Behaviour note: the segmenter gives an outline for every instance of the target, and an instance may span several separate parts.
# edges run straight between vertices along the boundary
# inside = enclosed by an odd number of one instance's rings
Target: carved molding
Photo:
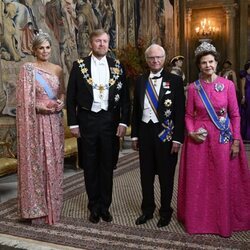
[[[238,8],[238,4],[236,3],[234,4],[232,4],[228,5],[230,4],[223,5],[224,11],[225,9],[226,17],[229,18],[234,18],[236,15],[236,11]]]
[[[222,7],[226,5],[231,5],[235,4],[235,0],[219,0],[221,1],[215,0],[208,0],[210,1],[204,0],[198,0],[200,1],[194,0],[187,0],[187,8],[197,9],[201,9],[212,8]]]

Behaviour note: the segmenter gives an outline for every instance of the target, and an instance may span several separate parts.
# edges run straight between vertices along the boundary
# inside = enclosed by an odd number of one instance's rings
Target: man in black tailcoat
[[[140,76],[135,85],[135,90],[133,103],[132,128],[131,134],[132,140],[132,146],[134,150],[139,150],[142,193],[142,205],[141,203],[142,215],[136,219],[136,225],[145,224],[147,220],[152,219],[155,208],[154,193],[154,182],[155,174],[158,173],[161,195],[161,206],[159,212],[160,218],[156,226],[161,227],[168,225],[171,219],[172,213],[171,202],[173,190],[174,176],[179,150],[184,138],[184,125],[185,99],[182,78],[173,74],[169,73],[164,70],[165,54],[165,50],[157,44],[153,44],[145,50],[145,57],[151,73]]]
[[[115,146],[116,137],[123,137],[129,124],[130,112],[130,107],[129,92],[127,86],[123,69],[119,61],[106,56],[108,51],[110,37],[103,29],[93,31],[90,35],[90,47],[92,51],[92,55],[74,62],[69,79],[67,91],[67,103],[68,121],[72,134],[80,139],[79,155],[81,155],[81,166],[84,171],[85,184],[88,197],[88,208],[90,212],[89,220],[94,223],[98,223],[101,217],[106,222],[112,221],[112,216],[109,211],[112,199],[113,170],[114,166],[114,155],[117,154]]]

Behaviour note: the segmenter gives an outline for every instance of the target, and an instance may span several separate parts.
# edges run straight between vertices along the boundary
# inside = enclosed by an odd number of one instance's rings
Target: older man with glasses
[[[141,203],[142,214],[136,220],[136,225],[145,224],[148,220],[153,218],[153,214],[156,207],[154,197],[154,182],[156,173],[159,178],[161,197],[161,206],[159,212],[160,218],[156,226],[161,227],[167,226],[171,220],[173,210],[171,207],[171,202],[173,190],[174,176],[179,150],[184,137],[184,126],[185,98],[182,78],[173,74],[169,73],[164,70],[165,57],[165,50],[157,44],[153,44],[146,49],[145,53],[145,57],[150,70],[148,73],[139,77],[135,85],[134,102],[132,120],[132,130],[131,134],[132,140],[132,146],[134,150],[139,150],[142,193],[142,205]]]

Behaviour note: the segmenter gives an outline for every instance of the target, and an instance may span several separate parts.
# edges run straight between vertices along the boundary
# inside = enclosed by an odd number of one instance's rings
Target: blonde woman
[[[31,63],[25,63],[21,68],[17,85],[17,122],[18,144],[18,191],[20,218],[28,220],[36,224],[46,223],[53,224],[59,221],[62,204],[63,163],[63,140],[64,138],[61,111],[64,105],[64,84],[62,78],[63,73],[60,66],[50,63],[49,60],[51,53],[51,40],[48,34],[39,31],[38,35],[33,39],[33,52],[37,62]]]

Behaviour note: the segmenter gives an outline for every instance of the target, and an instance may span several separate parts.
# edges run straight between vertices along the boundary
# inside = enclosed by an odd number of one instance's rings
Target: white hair
[[[165,53],[166,55],[164,48],[161,46],[157,44],[151,44],[145,51],[145,58],[147,58],[147,56],[150,50],[154,48],[158,48],[163,52],[163,56],[165,57]]]

